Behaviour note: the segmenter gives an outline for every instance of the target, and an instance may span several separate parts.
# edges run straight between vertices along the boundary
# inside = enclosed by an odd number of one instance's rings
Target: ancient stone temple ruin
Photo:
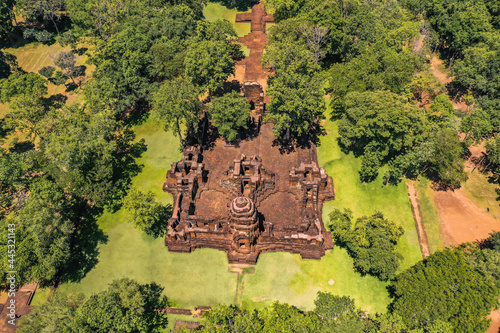
[[[255,264],[260,253],[282,251],[300,254],[303,258],[318,259],[324,255],[326,250],[333,248],[331,234],[326,231],[322,221],[322,208],[324,201],[335,199],[332,179],[318,166],[315,146],[311,143],[311,147],[296,147],[291,151],[284,152],[274,143],[273,123],[263,123],[266,101],[264,89],[269,71],[261,67],[260,58],[267,40],[266,23],[272,22],[272,15],[267,14],[261,4],[257,3],[252,8],[252,13],[237,14],[236,21],[251,23],[251,33],[237,40],[250,48],[250,54],[235,64],[235,76],[241,83],[241,95],[247,98],[252,110],[251,123],[259,125],[252,128],[253,133],[242,133],[239,144],[227,144],[221,137],[209,148],[202,151],[198,146],[185,149],[181,161],[174,163],[168,173],[163,189],[173,195],[174,201],[173,215],[168,222],[165,244],[170,251],[189,252],[197,248],[206,247],[226,251],[230,263]]]
[[[265,252],[284,251],[301,254],[303,258],[319,259],[332,245],[331,234],[324,229],[321,217],[322,205],[325,200],[334,199],[332,180],[315,162],[301,163],[296,167],[290,168],[289,172],[276,174],[265,168],[260,157],[242,154],[228,165],[225,171],[211,176],[211,172],[202,161],[203,157],[196,147],[190,147],[184,152],[182,160],[173,164],[167,175],[164,190],[174,195],[174,208],[172,217],[169,221],[165,243],[170,251],[187,252],[200,247],[207,247],[226,251],[230,262],[255,263],[260,253]],[[242,148],[224,147],[223,149],[236,150]]]

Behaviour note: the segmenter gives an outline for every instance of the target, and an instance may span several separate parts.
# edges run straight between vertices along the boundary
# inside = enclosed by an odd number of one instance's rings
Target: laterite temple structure
[[[173,195],[174,201],[173,215],[168,222],[165,244],[171,252],[190,252],[194,249],[204,247],[226,251],[230,263],[255,264],[260,253],[282,251],[300,254],[303,258],[320,259],[328,249],[333,248],[331,234],[327,232],[322,221],[322,208],[324,201],[335,199],[332,179],[317,164],[316,147],[303,148],[297,147],[291,152],[284,152],[274,142],[273,123],[261,123],[265,113],[266,97],[264,93],[264,86],[269,72],[261,67],[259,59],[267,39],[264,23],[272,21],[272,16],[266,13],[260,4],[255,4],[252,13],[237,14],[236,21],[251,22],[251,33],[238,40],[250,48],[250,56],[236,64],[236,76],[241,83],[241,94],[247,98],[252,110],[252,130],[241,135],[242,139],[238,144],[228,144],[220,137],[212,147],[203,151],[198,146],[185,148],[181,161],[171,164],[163,190]]]

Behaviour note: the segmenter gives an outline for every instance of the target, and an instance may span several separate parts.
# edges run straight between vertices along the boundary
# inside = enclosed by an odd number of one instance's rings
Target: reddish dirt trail
[[[487,332],[488,333],[498,333],[500,328],[500,310],[495,310],[497,311],[492,311],[488,318],[491,318],[492,320],[490,327]]]
[[[447,73],[441,70],[440,67],[443,66],[443,61],[436,56],[437,55],[432,55],[430,61],[431,65],[430,70],[433,75],[434,75],[441,84],[445,85],[449,83],[453,80],[453,77],[448,77]],[[467,105],[462,101],[455,101],[453,96],[449,96],[454,108],[458,110],[465,111],[467,110]]]
[[[500,230],[500,222],[489,215],[483,210],[474,204],[465,194],[462,189],[452,191],[435,191],[435,203],[441,223],[442,235],[446,245],[458,245],[464,242],[470,242],[487,238],[490,232]]]
[[[251,32],[247,35],[236,40],[246,46],[250,49],[250,54],[246,57],[235,64],[235,74],[233,78],[243,83],[251,81],[257,82],[265,89],[267,86],[267,77],[271,72],[268,70],[263,68],[261,64],[260,59],[264,51],[264,48],[267,43],[266,27],[266,23],[273,22],[273,16],[266,13],[264,7],[259,3],[252,7],[252,12],[248,13],[241,13],[236,16],[236,22],[251,22]]]

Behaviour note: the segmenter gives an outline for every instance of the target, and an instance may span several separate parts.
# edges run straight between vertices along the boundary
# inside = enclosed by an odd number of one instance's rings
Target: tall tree
[[[230,74],[234,74],[234,62],[231,56],[231,49],[229,45],[226,41],[220,41],[204,40],[202,41],[193,43],[188,47],[184,63],[185,69],[185,76],[193,83],[209,91],[210,97],[214,91],[226,81]]]
[[[10,223],[15,225],[16,241],[16,249],[15,266],[18,273],[16,281],[21,284],[37,281],[43,284],[50,282],[65,268],[70,257],[70,245],[71,237],[74,227],[70,201],[56,184],[46,178],[34,183],[30,188],[31,192],[24,206],[15,214],[14,218],[2,221],[2,237],[1,246],[7,254],[7,236]],[[2,273],[6,275],[8,265],[7,256],[4,256]]]
[[[70,193],[84,198],[99,206],[107,205],[116,194],[119,187],[115,184],[114,175],[117,161],[115,153],[117,149],[116,133],[117,125],[112,116],[104,112],[98,113],[92,113],[77,105],[72,105],[55,111],[46,119],[44,131],[40,134],[40,148],[42,152],[46,170]]]
[[[172,205],[163,205],[155,200],[155,195],[150,191],[146,193],[133,189],[124,200],[124,208],[130,212],[132,216],[132,223],[135,228],[142,230],[147,234],[155,237],[164,236],[167,228],[168,220],[172,214]]]
[[[51,295],[47,302],[39,306],[36,306],[27,316],[23,316],[20,322],[22,326],[20,330],[21,333],[37,333],[42,331],[67,333],[74,332],[74,317],[78,308],[84,301],[84,295],[82,294],[67,296],[59,292],[56,292],[51,294]]]
[[[346,95],[344,113],[339,124],[340,144],[347,149],[354,151],[355,155],[362,156],[362,167],[360,173],[361,179],[365,181],[374,180],[381,166],[397,156],[408,152],[418,143],[422,141],[425,133],[425,120],[416,107],[411,105],[403,98],[393,93],[385,91],[359,93],[355,92]]]
[[[5,0],[0,3],[0,42],[14,29],[13,22],[15,17],[14,16],[13,10],[15,2],[14,0]]]
[[[236,92],[232,92],[213,99],[212,103],[209,107],[209,117],[224,139],[229,142],[234,141],[242,131],[242,129],[247,129],[251,111],[250,106],[247,102],[246,99]]]
[[[165,130],[172,129],[178,136],[182,147],[185,148],[186,141],[182,134],[182,128],[185,127],[188,133],[196,135],[198,131],[198,126],[202,112],[203,106],[199,98],[199,89],[188,81],[179,78],[173,80],[164,82],[154,96],[152,116],[163,123]]]
[[[118,280],[114,280],[107,289],[85,300],[82,294],[74,296],[67,296],[58,292],[51,296],[48,302],[36,307],[31,313],[23,317],[21,321],[22,328],[20,331],[26,333],[45,331],[66,333],[73,332],[164,332],[168,320],[164,313],[153,311],[154,309],[166,307],[167,303],[166,297],[162,295],[163,287],[156,284],[140,284],[134,280],[123,278]]]
[[[322,83],[319,77],[300,74],[288,70],[280,72],[269,80],[270,86],[267,93],[271,96],[271,102],[269,106],[269,113],[264,120],[270,120],[274,122],[273,132],[276,138],[283,136],[288,137],[293,134],[299,137],[306,137],[310,135],[315,126],[324,116],[325,104],[324,106]]]
[[[73,52],[69,51],[61,51],[54,59],[54,64],[62,70],[64,74],[72,80],[76,86],[75,78],[82,76],[85,74],[84,66],[76,66],[76,57]]]
[[[59,34],[59,30],[56,22],[60,19],[62,11],[64,7],[64,0],[18,0],[17,3],[23,10],[28,17],[32,18],[38,16],[42,16],[44,20],[50,20],[53,24],[58,34]]]
[[[373,275],[384,281],[394,277],[400,263],[403,258],[399,253],[395,252],[395,246],[404,232],[403,228],[395,223],[384,218],[383,214],[379,212],[371,216],[364,216],[357,219],[353,229],[352,226],[352,213],[349,209],[342,212],[338,210],[334,210],[330,215],[329,227],[335,240],[347,247],[348,251],[354,260],[354,265],[355,269],[363,274],[368,274]]]
[[[14,97],[22,95],[28,96],[31,98],[40,98],[47,94],[47,80],[35,73],[28,73],[20,71],[16,71],[7,78],[0,80],[0,102],[4,103],[8,102]]]
[[[143,285],[133,280],[126,278],[122,278],[111,283],[107,290],[93,295],[78,308],[75,314],[74,321],[75,331],[90,332],[100,331],[105,332],[163,332],[166,327],[167,321],[166,314],[151,310],[164,307],[168,304],[166,297],[162,295],[163,288],[156,284],[151,284]]]

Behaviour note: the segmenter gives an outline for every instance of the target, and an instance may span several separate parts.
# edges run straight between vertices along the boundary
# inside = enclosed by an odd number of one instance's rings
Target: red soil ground
[[[465,194],[462,188],[454,191],[435,191],[435,202],[441,223],[442,235],[446,245],[458,245],[464,242],[470,242],[483,239],[488,237],[489,233],[500,230],[500,222],[489,215],[482,209],[474,204]]]

